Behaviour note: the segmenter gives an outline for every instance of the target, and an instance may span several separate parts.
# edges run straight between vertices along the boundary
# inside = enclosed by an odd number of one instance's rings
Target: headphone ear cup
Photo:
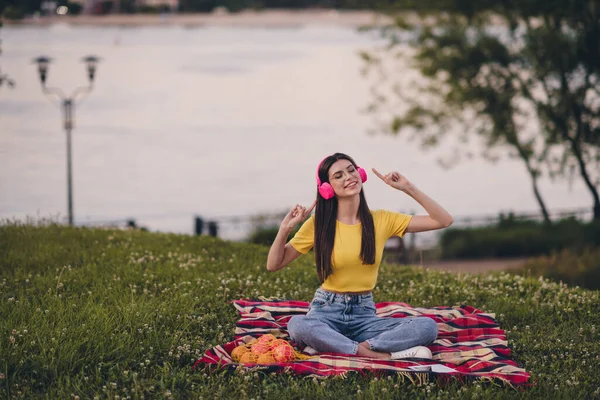
[[[367,178],[367,173],[363,168],[359,167],[358,166],[358,171],[360,176],[363,183],[367,181],[368,177]]]
[[[334,197],[335,195],[334,189],[332,187],[329,183],[325,182],[326,183],[321,184],[318,189],[320,195],[326,200],[328,200]]]

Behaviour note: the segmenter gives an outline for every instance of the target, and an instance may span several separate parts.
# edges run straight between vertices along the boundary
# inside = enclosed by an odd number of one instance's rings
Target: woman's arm
[[[440,229],[448,227],[453,223],[453,217],[440,205],[434,200],[410,183],[409,186],[404,192],[410,196],[424,208],[428,214],[427,216],[421,215],[413,216],[407,228],[406,232],[419,232]]]
[[[373,172],[388,185],[394,188],[402,191],[411,197],[421,205],[429,215],[425,216],[419,215],[413,216],[405,232],[419,232],[439,229],[449,227],[453,222],[453,217],[440,205],[434,200],[424,193],[411,183],[408,179],[397,172],[390,173],[385,176],[381,174],[373,167]]]
[[[301,253],[294,249],[290,244],[286,244],[291,229],[285,229],[280,228],[274,241],[269,251],[267,262],[267,270],[275,272],[283,268],[298,257],[299,257]]]
[[[278,271],[300,256],[301,254],[288,243],[286,244],[289,235],[297,224],[308,216],[312,211],[316,204],[316,199],[308,211],[304,206],[297,205],[285,216],[280,226],[280,228],[270,249],[267,260],[267,270],[272,271]]]

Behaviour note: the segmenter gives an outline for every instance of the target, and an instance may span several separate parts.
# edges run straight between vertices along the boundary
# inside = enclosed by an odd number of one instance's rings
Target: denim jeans
[[[306,315],[292,317],[288,324],[288,331],[292,339],[301,345],[308,345],[320,352],[331,352],[356,355],[359,343],[366,341],[374,351],[391,353],[404,350],[411,347],[430,344],[437,338],[438,329],[435,320],[426,317],[386,318],[376,316],[376,308],[371,294],[363,295],[346,295],[329,292],[319,288],[316,292]]]

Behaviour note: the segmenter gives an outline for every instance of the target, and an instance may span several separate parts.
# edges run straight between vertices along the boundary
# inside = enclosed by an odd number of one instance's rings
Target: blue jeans
[[[299,344],[310,346],[319,352],[331,352],[356,355],[359,343],[366,341],[373,351],[390,353],[421,345],[428,345],[437,338],[438,329],[435,320],[426,317],[386,318],[376,316],[376,308],[371,294],[363,295],[346,295],[329,292],[319,288],[316,292],[306,315],[292,317],[288,324],[288,331],[292,339]]]

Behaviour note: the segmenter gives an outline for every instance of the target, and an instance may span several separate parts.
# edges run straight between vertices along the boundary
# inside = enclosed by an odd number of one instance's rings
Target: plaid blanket
[[[303,375],[324,376],[345,374],[350,371],[371,370],[376,373],[389,373],[402,374],[412,379],[416,376],[421,380],[426,373],[427,377],[452,377],[474,379],[499,379],[511,384],[526,384],[530,375],[509,358],[510,352],[504,331],[500,329],[494,314],[483,312],[470,306],[421,308],[398,302],[382,302],[376,304],[377,314],[382,317],[402,318],[409,316],[422,316],[432,318],[438,323],[439,336],[429,347],[433,355],[433,360],[413,361],[409,359],[389,361],[349,355],[330,353],[321,353],[309,359],[260,367],[270,370],[280,370],[291,371]],[[230,366],[237,366],[230,356],[231,351],[236,347],[266,333],[288,340],[287,323],[292,316],[307,314],[309,302],[288,300],[237,300],[232,302],[242,317],[236,324],[234,341],[210,349],[194,364],[194,368],[202,364],[212,364]]]

